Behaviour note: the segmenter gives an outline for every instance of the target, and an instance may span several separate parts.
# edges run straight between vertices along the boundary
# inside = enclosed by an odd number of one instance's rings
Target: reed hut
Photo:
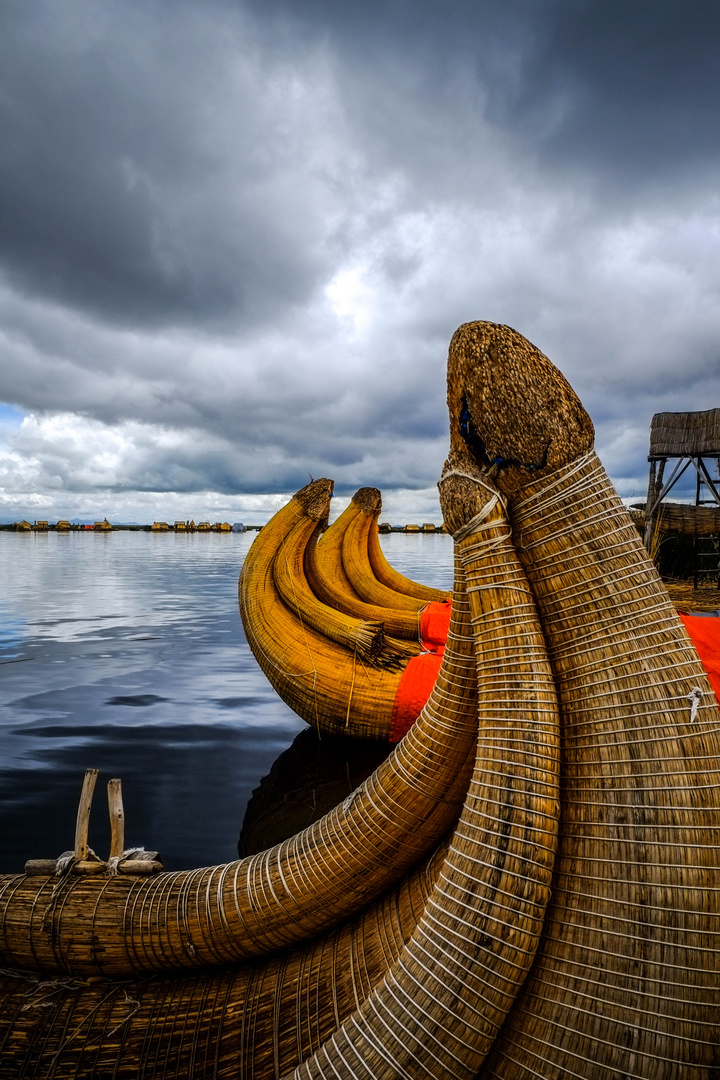
[[[661,532],[675,532],[693,537],[693,575],[695,588],[698,583],[698,574],[704,570],[718,573],[717,538],[720,533],[720,408],[696,412],[666,412],[654,414],[650,431],[648,492],[645,509],[645,545],[649,551],[653,548],[655,537]],[[692,465],[696,487],[694,504],[670,503],[666,498]],[[717,541],[704,552],[701,538],[715,537]],[[665,471],[668,460],[673,462],[669,478],[665,481]]]

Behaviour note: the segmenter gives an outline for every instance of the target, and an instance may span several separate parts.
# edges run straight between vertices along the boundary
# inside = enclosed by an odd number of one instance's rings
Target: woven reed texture
[[[720,716],[707,677],[628,515],[593,452],[529,487],[512,508],[513,535],[537,600],[562,708],[563,762],[561,837],[553,891],[538,958],[482,1075],[508,1079],[557,1076],[697,1080],[720,1062],[720,1011],[717,994],[720,950]],[[692,706],[697,687],[700,707]]]
[[[681,612],[710,612],[720,610],[720,590],[716,584],[702,585],[695,589],[692,580],[688,581],[668,581],[664,583],[672,603]]]
[[[470,470],[476,465],[488,468],[490,480],[496,475],[502,491],[520,490],[531,476],[541,477],[592,448],[594,435],[593,425],[574,391],[546,356],[519,333],[508,326],[486,322],[475,322],[462,325],[451,339],[448,360],[448,403],[450,423],[450,462],[458,470],[465,462]],[[542,387],[542,401],[537,397]]]
[[[382,622],[387,636],[419,642],[419,611],[424,603],[402,593],[390,591],[392,607],[369,602],[359,597],[348,575],[345,564],[350,558],[350,547],[343,543],[345,534],[352,522],[361,516],[360,506],[352,502],[315,546],[309,545],[307,549],[307,575],[314,591],[322,602],[357,618]],[[353,537],[356,548],[354,563],[357,575],[375,581],[370,569],[367,536],[359,537],[355,531]],[[387,589],[378,582],[374,588]]]
[[[561,701],[563,754],[561,839],[553,893],[538,959],[481,1074],[506,1079],[561,1076],[690,1080],[719,1065],[720,1016],[713,1000],[718,980],[718,938],[720,789],[717,770],[720,718],[705,673],[627,514],[592,453],[592,426],[574,392],[547,359],[515,331],[492,323],[462,326],[452,341],[448,366],[452,464],[478,461],[510,501],[513,536],[536,598]]]
[[[391,886],[434,846],[456,818],[467,790],[477,729],[475,666],[467,605],[459,572],[450,633],[437,682],[423,711],[409,733],[352,797],[307,829],[267,852],[233,863],[138,880],[122,876],[67,877],[62,880],[16,876],[0,878],[0,962],[8,967],[118,976],[139,971],[160,971],[220,964],[277,949],[325,931]]]
[[[720,456],[720,407],[710,410],[695,412],[670,412],[658,413],[653,416],[650,429],[650,457],[681,457],[697,455]]]
[[[175,1078],[179,1080],[269,1080],[292,1068],[318,1048],[344,1018],[352,1012],[393,963],[415,928],[444,862],[447,841],[431,859],[358,917],[313,942],[274,957],[215,971],[176,977],[89,983],[0,972],[0,1078],[14,1080],[24,1075],[62,1079],[113,1077],[117,1080]]]
[[[660,532],[675,532],[687,535],[706,536],[720,533],[720,507],[700,506],[679,503],[663,502],[658,509],[657,527]]]
[[[476,485],[467,500],[477,497],[486,514],[456,544],[466,575],[478,672],[479,731],[475,767],[465,805],[440,877],[417,928],[396,963],[355,1013],[294,1074],[296,1080],[315,1078],[346,1080],[386,1080],[399,1077],[473,1078],[535,956],[549,893],[558,826],[559,738],[557,699],[540,626],[525,576],[512,547],[500,502]],[[453,477],[453,485],[469,482]]]

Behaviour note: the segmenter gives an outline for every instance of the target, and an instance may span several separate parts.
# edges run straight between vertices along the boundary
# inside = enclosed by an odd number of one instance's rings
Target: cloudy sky
[[[720,6],[709,0],[332,0],[0,0],[0,520],[104,516],[120,522],[182,517],[261,521],[310,476],[332,476],[341,496],[367,484],[382,488],[388,520],[439,519],[435,485],[446,452],[445,365],[448,341],[459,323],[479,318],[510,324],[537,344],[569,378],[595,422],[599,451],[622,496],[644,495],[649,422],[655,411],[720,407]]]

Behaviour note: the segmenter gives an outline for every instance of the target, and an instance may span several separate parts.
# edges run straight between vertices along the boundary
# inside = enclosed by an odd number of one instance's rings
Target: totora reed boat
[[[331,483],[316,480],[298,493],[260,534],[248,553],[239,589],[248,642],[280,694],[319,729],[397,741],[386,760],[342,803],[290,840],[225,866],[143,876],[102,872],[0,877],[0,1077],[213,1077],[359,1080],[401,1078],[711,1080],[720,1068],[720,1009],[717,1004],[720,888],[720,716],[713,691],[689,637],[593,449],[593,426],[573,390],[545,356],[510,327],[467,323],[452,338],[448,363],[450,451],[439,486],[444,521],[455,542],[453,603],[387,571],[378,553],[376,495],[364,488],[323,538]],[[399,685],[410,663],[432,656],[432,689],[414,724],[395,708]],[[445,643],[422,636],[422,615],[435,627],[450,616]]]

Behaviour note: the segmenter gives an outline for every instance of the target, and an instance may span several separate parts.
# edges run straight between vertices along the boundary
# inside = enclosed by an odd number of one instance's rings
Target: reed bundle
[[[307,549],[307,573],[315,592],[323,602],[357,618],[381,622],[388,636],[416,642],[420,641],[420,624],[419,613],[425,602],[384,586],[368,572],[369,562],[367,536],[351,529],[351,524],[364,516],[359,505],[352,501],[343,513],[330,527],[316,546]],[[371,595],[381,596],[383,603],[367,599]],[[358,593],[356,586],[360,587],[364,595]],[[348,530],[351,538],[345,540]]]
[[[281,697],[307,722],[327,733],[397,741],[420,712],[439,670],[438,634],[443,640],[449,617],[449,604],[439,605],[394,591],[376,581],[370,562],[367,531],[372,521],[355,502],[327,532],[335,537],[316,544],[317,535],[326,520],[332,483],[322,479],[305,487],[267,524],[247,555],[239,583],[239,603],[247,640],[262,670]],[[316,553],[321,548],[353,561],[357,586],[363,578],[399,605],[389,609],[358,600],[352,586],[338,584],[343,575],[321,569],[325,559]],[[366,523],[360,528],[354,528],[356,518]],[[407,636],[403,640],[392,636],[396,632]]]
[[[663,502],[658,509],[658,529],[662,532],[676,532],[682,534],[696,536],[708,536],[720,533],[720,507],[700,506],[679,503]]]
[[[239,602],[245,633],[257,662],[277,692],[301,717],[322,731],[388,740],[391,731],[393,706],[407,657],[387,648],[377,651],[371,641],[364,657],[359,646],[365,632],[372,634],[372,628],[350,620],[334,608],[326,607],[319,598],[308,609],[307,617],[296,606],[284,603],[276,578],[276,567],[286,596],[296,590],[317,592],[307,584],[304,568],[304,541],[326,512],[332,482],[316,480],[299,492],[262,530],[248,552],[239,582]],[[295,582],[287,583],[293,566],[298,572]],[[352,650],[338,641],[344,634]],[[299,547],[291,552],[290,537]]]
[[[273,957],[214,970],[181,975],[91,982],[0,971],[0,1077],[9,1080],[31,1075],[83,1080],[112,1077],[116,1080],[180,1080],[270,1080],[290,1070],[321,1046],[342,1020],[351,1013],[396,960],[415,927],[443,865],[447,842],[425,864],[411,873],[380,900],[342,926],[309,943]]]
[[[450,599],[451,594],[446,591],[429,587],[405,577],[389,564],[383,552],[379,539],[379,531],[377,527],[370,527],[368,533],[368,554],[371,567],[375,578],[390,589],[429,602],[442,602]],[[376,514],[372,516],[373,525],[377,526],[381,505]],[[359,491],[353,499],[358,499]]]
[[[573,393],[545,357],[509,328],[482,323],[463,328],[455,345],[464,353],[448,369],[464,371],[464,385],[453,387],[453,400],[465,399],[478,442],[493,449],[488,471],[509,498],[514,539],[536,599],[560,700],[563,755],[561,834],[553,891],[537,960],[489,1057],[482,1077],[638,1077],[666,1080],[710,1075],[718,1062],[720,1011],[717,998],[720,888],[720,715],[706,675],[631,521],[588,442],[591,427]],[[473,342],[474,366],[468,366],[464,349]],[[518,394],[518,380],[533,395]]]
[[[673,412],[657,413],[652,418],[650,432],[650,456],[655,458],[684,457],[693,455],[720,456],[720,409],[716,408],[710,410],[691,412]]]
[[[389,608],[401,608],[414,612],[419,610],[429,601],[444,601],[450,598],[447,592],[432,589],[414,582],[395,571],[385,560],[379,543],[377,523],[382,507],[381,492],[375,488],[361,488],[354,495],[349,508],[355,512],[349,517],[340,542],[342,566],[351,585],[360,598],[368,603]],[[321,551],[331,538],[334,529],[332,525],[322,540]],[[368,575],[368,564],[374,573]]]
[[[687,581],[670,581],[664,582],[670,598],[677,610],[684,612],[709,612],[720,610],[720,590],[716,584],[699,585],[697,589],[693,586],[693,580]]]
[[[348,649],[359,657],[373,659],[379,656],[385,644],[384,626],[382,622],[357,619],[323,603],[316,597],[305,575],[305,552],[308,544],[315,541],[319,525],[309,516],[301,519],[290,531],[278,551],[273,566],[273,578],[280,598],[297,616],[301,622]]]
[[[307,938],[341,921],[399,879],[436,844],[458,815],[466,791],[477,725],[475,669],[461,577],[448,644],[435,687],[415,726],[374,773],[346,802],[295,837],[256,856],[221,866],[164,874],[140,880],[125,876],[70,876],[60,879],[19,876],[0,878],[0,962],[14,968],[113,976],[220,964],[271,951]],[[288,516],[300,513],[290,505]]]

